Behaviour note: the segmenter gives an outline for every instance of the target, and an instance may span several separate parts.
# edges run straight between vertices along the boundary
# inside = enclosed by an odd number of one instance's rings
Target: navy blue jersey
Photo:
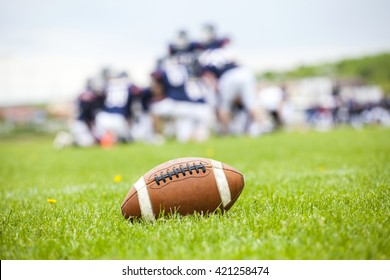
[[[154,72],[152,76],[162,84],[164,91],[165,96],[179,101],[184,101],[204,103],[206,101],[203,97],[201,92],[194,86],[189,77],[188,71],[186,67],[178,64],[169,65],[164,68]]]
[[[140,101],[142,108],[142,109],[144,112],[148,112],[149,111],[150,103],[151,103],[153,99],[153,95],[152,91],[150,87],[149,87],[147,88],[140,89],[139,93],[140,94],[135,97]]]
[[[171,56],[185,53],[191,53],[196,51],[197,50],[203,49],[203,45],[197,42],[191,42],[185,46],[179,46],[175,44],[170,44],[169,47],[169,53]]]
[[[199,53],[203,48],[201,44],[197,42],[192,42],[184,46],[178,46],[174,44],[169,45],[169,51],[170,57],[168,59],[173,60],[177,63],[186,67],[190,76],[195,76],[199,73],[198,69],[197,58]]]
[[[76,102],[77,108],[77,120],[83,121],[90,125],[94,122],[97,112],[102,109],[103,105],[102,99],[104,98],[100,95],[95,94],[92,90],[88,89],[85,90],[85,91],[81,93]]]
[[[217,49],[213,50],[208,50],[203,53],[200,57],[199,60],[201,67],[201,72],[210,72],[214,74],[217,78],[220,78],[223,74],[229,70],[230,70],[235,68],[239,66],[233,61],[229,58],[229,56],[225,50],[220,49]]]
[[[126,79],[113,79],[109,81],[105,90],[105,98],[104,102],[103,111],[111,113],[120,114],[126,118],[130,117],[131,113],[131,107],[133,96],[137,94],[138,88],[129,83]]]
[[[215,49],[222,48],[228,44],[229,42],[230,44],[230,39],[226,38],[222,38],[220,39],[215,39],[209,42],[207,42],[200,44],[200,48],[203,50],[211,50]]]
[[[207,71],[212,73],[218,78],[220,78],[223,74],[229,70],[236,68],[238,65],[232,62],[230,63],[228,63],[221,66],[218,66],[210,64],[203,66],[201,70],[203,72],[207,72]]]

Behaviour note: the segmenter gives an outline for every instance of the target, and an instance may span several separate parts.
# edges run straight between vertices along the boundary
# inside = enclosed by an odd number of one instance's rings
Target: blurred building
[[[21,130],[31,132],[38,132],[53,133],[63,129],[67,129],[67,125],[73,114],[74,109],[72,103],[61,103],[59,104],[37,105],[9,106],[5,107],[0,107],[0,135],[10,133]]]

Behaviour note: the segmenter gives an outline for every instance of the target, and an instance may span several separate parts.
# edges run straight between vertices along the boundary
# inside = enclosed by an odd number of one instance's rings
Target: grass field
[[[0,196],[1,224],[0,259],[364,259],[390,259],[390,129],[370,128],[358,131],[344,127],[328,133],[310,132],[277,133],[259,138],[215,138],[204,144],[179,144],[173,141],[161,147],[146,145],[140,143],[103,150],[97,147],[86,149],[70,148],[59,151],[53,149],[49,138],[28,138],[0,140]],[[246,182],[243,193],[231,210],[223,215],[175,217],[168,219],[160,219],[153,223],[140,222],[130,223],[124,220],[120,212],[120,205],[129,188],[141,175],[161,162],[183,156],[211,157],[231,165],[244,173]],[[120,183],[113,182],[116,175],[123,176]],[[57,203],[49,203],[47,199],[55,199]]]

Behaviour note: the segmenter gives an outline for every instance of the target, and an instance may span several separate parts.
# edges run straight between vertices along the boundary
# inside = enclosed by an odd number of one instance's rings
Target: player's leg
[[[265,110],[258,106],[256,98],[256,80],[254,74],[249,70],[244,68],[240,68],[237,72],[236,80],[240,82],[240,94],[244,107],[249,112],[250,120],[250,124],[248,133],[252,136],[257,136],[271,128],[273,127],[267,128],[267,118]]]
[[[111,123],[111,117],[109,113],[105,112],[100,112],[96,115],[95,126],[95,134],[101,143],[106,139],[110,138],[109,142],[113,142],[117,140],[112,139],[112,132],[110,131]]]
[[[175,129],[176,140],[183,143],[192,140],[192,134],[194,130],[194,124],[196,118],[194,114],[194,103],[185,101],[175,101],[174,110],[173,108],[172,116],[174,121]]]
[[[231,112],[232,104],[239,94],[237,85],[239,85],[236,80],[236,73],[235,69],[233,69],[224,74],[220,79],[218,84],[219,92],[219,104],[217,105],[218,109],[217,113],[218,115],[218,119],[220,123],[222,131],[220,131],[224,134],[230,133],[229,128],[231,120]]]
[[[212,127],[213,127],[215,120],[213,113],[212,108],[209,104],[205,103],[195,103],[192,110],[194,118],[193,122],[194,122],[193,132],[191,137],[194,141],[198,142],[202,142],[207,140],[210,136]]]
[[[135,140],[149,142],[152,140],[153,136],[153,123],[151,114],[148,112],[143,112],[138,115],[137,120],[131,127],[131,134],[134,138]]]
[[[183,117],[185,118],[177,118],[175,121],[176,140],[179,142],[184,143],[190,141],[191,139],[194,128],[194,124],[193,119],[188,117]]]
[[[71,133],[73,137],[74,144],[78,146],[84,147],[91,146],[95,144],[95,139],[90,129],[87,124],[84,121],[76,120],[71,123],[70,128]]]
[[[100,112],[96,117],[96,133],[97,137],[101,140],[107,137],[108,133],[113,138],[111,142],[123,141],[128,142],[126,141],[131,141],[130,128],[129,124],[125,117],[119,114],[104,112]]]
[[[164,136],[166,125],[170,124],[166,121],[174,118],[175,108],[175,102],[169,98],[165,98],[165,99],[152,103],[150,107],[150,115],[152,123],[153,130],[153,134],[151,142],[157,144],[161,144],[165,141]]]
[[[114,135],[115,135],[117,140],[121,142],[127,143],[132,141],[132,137],[130,131],[130,125],[128,121],[124,116],[117,114],[113,114],[111,131],[113,131]]]

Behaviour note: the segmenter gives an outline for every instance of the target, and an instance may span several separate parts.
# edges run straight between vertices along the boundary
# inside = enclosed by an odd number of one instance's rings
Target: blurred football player
[[[214,87],[218,97],[218,115],[222,128],[222,133],[231,133],[230,126],[232,122],[232,111],[235,104],[241,104],[248,114],[250,120],[250,124],[248,128],[248,133],[252,136],[260,135],[263,131],[264,114],[263,110],[256,105],[256,80],[254,74],[248,69],[239,65],[232,59],[224,49],[219,48],[205,51],[199,59],[202,69],[202,75],[205,80]]]
[[[87,82],[86,88],[80,95],[77,100],[77,116],[75,121],[71,123],[70,129],[74,139],[74,144],[82,147],[91,146],[96,143],[96,138],[94,134],[95,118],[98,113],[102,107],[103,97],[100,91],[94,87],[95,85],[93,79],[89,79]]]
[[[152,90],[151,87],[147,87],[139,89],[139,94],[133,96],[132,107],[131,130],[131,134],[134,140],[137,141],[152,142],[154,134],[153,129],[153,124],[150,112],[150,105],[153,100]]]
[[[179,30],[173,42],[174,43],[169,44],[169,54],[170,56],[177,55],[183,53],[190,53],[200,48],[200,47],[199,43],[192,41],[189,40],[187,33],[185,30]]]
[[[151,105],[151,112],[153,117],[155,130],[158,136],[163,134],[162,119],[171,119],[174,123],[174,131],[176,138],[179,142],[196,141],[203,141],[209,138],[210,132],[210,127],[212,124],[212,111],[204,96],[206,88],[202,85],[201,81],[194,79],[190,79],[188,71],[186,67],[177,63],[177,61],[168,59],[165,63],[163,67],[152,73],[152,88],[154,101]]]
[[[105,98],[102,110],[96,117],[96,131],[97,137],[101,140],[106,139],[107,135],[111,135],[113,138],[113,142],[128,142],[132,140],[130,132],[130,128],[129,119],[131,115],[131,103],[134,95],[138,94],[138,88],[131,83],[126,72],[122,72],[115,78],[108,81],[105,91]]]
[[[211,24],[205,24],[202,29],[201,34],[201,41],[200,45],[203,50],[210,50],[215,49],[222,48],[229,44],[230,43],[230,39],[226,37],[218,38],[215,26]]]
[[[60,149],[72,145],[83,147],[91,146],[96,143],[96,138],[94,134],[95,120],[96,115],[102,107],[103,96],[99,92],[95,90],[93,79],[88,79],[84,90],[77,98],[76,102],[75,119],[70,121],[69,126],[70,132],[61,131],[56,136],[54,142],[54,148]]]
[[[190,76],[196,76],[198,68],[196,63],[198,54],[202,47],[200,43],[193,41],[189,39],[186,30],[180,30],[176,35],[176,37],[173,42],[174,43],[169,44],[169,54],[170,60],[175,60],[179,64],[185,66]]]
[[[269,121],[269,130],[276,129],[280,128],[284,121],[283,117],[286,112],[287,107],[285,106],[287,102],[287,97],[284,88],[277,85],[268,85],[263,87],[258,91],[257,96],[257,101],[259,105],[266,110],[270,118]]]

